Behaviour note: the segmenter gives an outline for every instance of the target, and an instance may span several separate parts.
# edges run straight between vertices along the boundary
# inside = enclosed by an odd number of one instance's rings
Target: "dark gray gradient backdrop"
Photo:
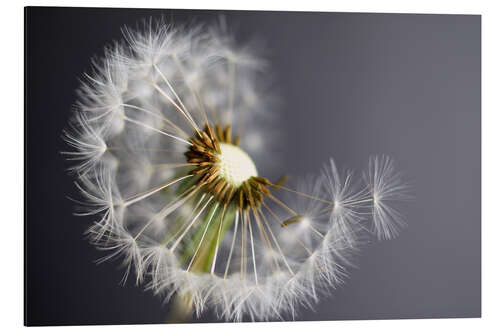
[[[380,243],[375,241],[365,246],[346,284],[321,301],[313,310],[302,310],[297,320],[371,319],[451,317],[477,317],[481,315],[480,234],[480,16],[267,12],[223,12],[239,40],[257,37],[266,43],[277,90],[282,99],[282,128],[285,138],[281,150],[284,159],[275,175],[286,169],[294,176],[317,172],[330,156],[341,166],[363,171],[370,154],[386,153],[394,157],[412,182],[416,200],[403,206],[410,224],[397,239]],[[82,233],[92,220],[72,216],[73,205],[66,197],[76,195],[72,179],[64,170],[68,165],[58,152],[67,149],[59,137],[69,118],[80,74],[89,69],[90,56],[101,55],[103,47],[121,36],[120,27],[133,24],[144,18],[164,16],[174,22],[198,21],[213,22],[221,12],[154,10],[27,8],[26,13],[27,59],[26,182],[26,323],[32,325],[152,323],[164,323],[168,309],[159,299],[128,282],[124,288],[118,285],[123,272],[115,261],[96,266],[92,261],[103,255],[83,240]],[[217,320],[208,313],[200,321]]]

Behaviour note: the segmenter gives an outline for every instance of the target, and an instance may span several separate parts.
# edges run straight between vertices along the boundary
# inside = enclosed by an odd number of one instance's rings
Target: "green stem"
[[[212,261],[216,251],[217,245],[217,238],[220,230],[220,242],[223,238],[225,233],[234,222],[236,211],[235,207],[231,203],[224,211],[221,207],[215,212],[217,208],[215,203],[208,206],[207,213],[203,222],[199,226],[192,236],[184,241],[185,247],[180,259],[183,262],[187,263],[189,259],[193,256],[196,248],[201,240],[203,232],[207,225],[209,216],[214,213],[213,220],[208,228],[207,232],[190,270],[195,274],[202,274],[210,272]],[[176,294],[170,303],[171,307],[166,323],[187,323],[192,321],[194,312],[193,305],[190,295],[184,295]],[[194,184],[195,179],[187,179],[182,182],[177,191],[181,192]],[[180,228],[184,225],[183,220],[176,220],[174,223]],[[199,199],[196,195],[192,201]],[[174,227],[174,231],[179,230]]]
[[[171,308],[167,318],[166,323],[188,323],[192,321],[193,317],[193,304],[189,296],[184,296],[176,294],[173,299],[170,303],[171,304]]]

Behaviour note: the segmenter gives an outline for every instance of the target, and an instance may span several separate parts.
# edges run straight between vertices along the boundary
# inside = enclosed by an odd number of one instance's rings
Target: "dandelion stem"
[[[167,323],[187,323],[192,320],[193,310],[193,304],[192,299],[188,295],[184,295],[176,294],[171,304],[171,309],[168,316]]]

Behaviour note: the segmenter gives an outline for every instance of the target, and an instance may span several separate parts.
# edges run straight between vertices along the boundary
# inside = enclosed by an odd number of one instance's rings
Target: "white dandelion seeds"
[[[272,181],[259,174],[259,165],[268,161],[269,135],[277,132],[271,120],[274,114],[266,78],[267,64],[256,55],[253,47],[239,47],[224,28],[176,27],[150,21],[136,30],[124,29],[125,41],[107,49],[103,61],[94,61],[94,72],[84,75],[74,119],[64,138],[74,150],[66,154],[79,163],[72,168],[77,176],[77,186],[83,195],[83,213],[98,216],[87,234],[97,247],[109,252],[102,260],[121,257],[126,268],[125,278],[133,271],[137,283],[169,300],[173,295],[198,315],[208,309],[224,320],[264,320],[294,317],[300,307],[313,305],[323,293],[345,281],[352,256],[358,249],[360,235],[367,231],[375,233],[378,238],[392,238],[402,224],[402,216],[389,204],[406,190],[391,160],[386,156],[371,158],[362,183],[351,170],[340,174],[332,159],[319,176],[307,177],[293,185],[285,185],[286,179]]]
[[[404,217],[400,212],[391,206],[391,202],[407,200],[410,198],[408,184],[403,181],[401,173],[397,172],[394,162],[389,156],[383,155],[379,156],[370,156],[368,170],[364,175],[368,190],[373,200],[372,208],[375,233],[379,239],[389,239],[397,236],[400,228],[406,224]]]

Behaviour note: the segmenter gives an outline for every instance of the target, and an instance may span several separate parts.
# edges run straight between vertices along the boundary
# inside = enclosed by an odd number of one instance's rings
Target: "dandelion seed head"
[[[360,236],[371,227],[380,238],[391,238],[400,227],[401,216],[392,206],[392,202],[401,198],[402,186],[391,162],[385,158],[372,159],[362,183],[353,171],[340,172],[333,160],[317,175],[307,176],[290,182],[267,179],[265,165],[276,157],[270,144],[278,142],[279,128],[268,78],[268,64],[260,57],[254,44],[238,45],[222,23],[219,27],[194,26],[183,27],[150,20],[134,29],[124,28],[124,40],[106,49],[102,61],[94,60],[94,69],[83,77],[74,119],[64,136],[72,150],[65,155],[77,164],[72,167],[83,199],[79,202],[81,215],[92,215],[96,219],[87,232],[88,239],[107,254],[99,262],[120,258],[124,268],[124,279],[135,273],[135,282],[168,301],[179,296],[189,299],[196,316],[210,310],[224,320],[262,320],[294,318],[301,307],[313,307],[321,294],[344,283],[353,254],[358,250]],[[372,212],[373,227],[367,219],[366,209]],[[288,165],[278,164],[286,172]],[[293,152],[300,159],[300,152]]]

